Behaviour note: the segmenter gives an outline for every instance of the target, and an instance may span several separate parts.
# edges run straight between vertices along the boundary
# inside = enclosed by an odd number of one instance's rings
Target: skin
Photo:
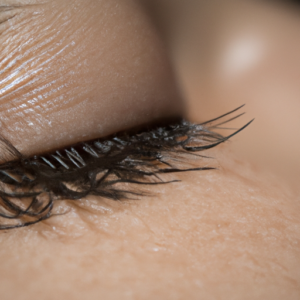
[[[194,165],[217,166],[218,170],[202,172],[168,175],[165,179],[179,179],[183,182],[146,189],[154,195],[138,200],[115,202],[90,197],[77,202],[59,202],[55,208],[58,213],[65,213],[31,227],[0,233],[1,248],[0,283],[1,299],[100,299],[195,299],[300,299],[300,253],[299,188],[292,188],[277,176],[260,171],[252,162],[236,160],[234,153],[234,141],[205,153],[218,159],[206,160],[190,161]],[[168,94],[168,87],[162,84],[162,90],[155,93]],[[155,85],[147,88],[144,93],[152,93]],[[136,96],[130,88],[128,99]],[[200,113],[194,117],[199,120],[204,117]],[[156,67],[161,68],[154,61],[150,64]],[[143,68],[148,72],[149,65],[145,64]],[[131,7],[132,2],[122,0]],[[140,18],[148,19],[141,13]],[[168,79],[175,84],[172,77]],[[195,113],[189,109],[188,114]]]
[[[177,116],[183,111],[183,105],[174,81],[170,66],[161,42],[146,17],[141,13],[141,9],[132,1],[61,1],[48,1],[32,2],[21,1],[22,6],[7,13],[8,21],[3,23],[0,51],[1,67],[5,69],[0,73],[0,89],[1,101],[0,116],[3,127],[1,134],[10,140],[19,151],[26,155],[37,154],[92,139],[109,135],[118,131],[157,121],[163,118]],[[12,1],[3,2],[12,5],[20,2]]]
[[[298,130],[300,126],[299,112],[300,108],[300,87],[299,83],[300,73],[300,7],[289,5],[283,0],[284,5],[274,1],[214,0],[208,1],[152,0],[154,1],[141,0],[151,13],[167,44],[179,78],[184,97],[188,102],[188,110],[189,118],[196,121],[210,119],[245,103],[248,118],[254,117],[255,121],[247,131],[236,138],[232,149],[237,157],[259,167],[263,170],[274,174],[294,188],[298,187],[300,175],[300,140]],[[240,128],[245,120],[241,118],[231,125]]]

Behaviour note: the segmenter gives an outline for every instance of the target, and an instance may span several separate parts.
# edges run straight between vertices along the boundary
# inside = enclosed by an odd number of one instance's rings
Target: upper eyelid
[[[141,50],[152,43],[152,36],[147,40],[143,35],[143,42],[137,37],[144,32],[135,34],[131,42],[124,41],[124,46],[115,45],[116,38],[110,38],[115,29],[103,29],[97,21],[103,17],[106,23],[109,13],[101,12],[101,5],[95,18],[89,15],[90,11],[84,14],[78,8],[74,13],[66,0],[61,8],[59,1],[53,1],[31,21],[31,10],[13,21],[12,29],[6,32],[14,35],[16,26],[24,22],[30,23],[12,37],[7,37],[7,44],[0,44],[0,54],[2,53],[0,67],[3,72],[0,76],[0,118],[6,128],[0,133],[7,138],[23,153],[27,155],[39,153],[85,140],[106,136],[114,132],[155,121],[166,117],[181,116],[184,109],[175,83],[168,68],[164,69],[164,54],[160,49],[152,51],[155,55],[142,54]],[[108,44],[108,49],[114,46],[114,51],[101,50],[99,56],[94,57],[96,48]],[[69,120],[69,114],[74,115],[76,125]],[[118,8],[115,14],[123,16],[123,12]],[[126,26],[122,26],[120,40],[123,40],[123,31]],[[83,29],[92,34],[88,36],[79,30]],[[127,47],[133,47],[126,55]],[[152,68],[159,59],[158,67]],[[58,54],[67,45],[67,50]],[[45,131],[50,136],[45,140]],[[116,30],[120,33],[120,28],[116,25]],[[61,111],[71,111],[62,115]],[[103,1],[90,1],[97,4]],[[131,64],[131,60],[140,62]],[[53,22],[53,16],[57,22]],[[167,105],[172,101],[172,105]]]

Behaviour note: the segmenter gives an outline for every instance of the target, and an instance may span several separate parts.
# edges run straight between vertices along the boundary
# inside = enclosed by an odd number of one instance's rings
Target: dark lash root
[[[0,139],[6,151],[5,163],[0,166],[0,201],[1,205],[0,216],[5,222],[0,225],[0,229],[9,229],[28,226],[49,218],[53,213],[53,207],[56,200],[77,200],[92,195],[108,198],[113,200],[130,199],[144,195],[144,192],[133,190],[131,185],[153,185],[169,183],[174,181],[165,182],[159,176],[160,174],[191,171],[210,170],[214,168],[210,167],[187,168],[186,155],[196,155],[205,158],[197,153],[214,147],[226,141],[249,125],[252,121],[230,135],[225,137],[213,131],[226,123],[238,118],[241,114],[227,118],[243,106],[208,122],[200,124],[193,124],[184,120],[170,125],[158,127],[134,134],[123,133],[115,135],[108,139],[100,139],[76,145],[72,147],[41,156],[25,157],[20,153],[6,139]]]

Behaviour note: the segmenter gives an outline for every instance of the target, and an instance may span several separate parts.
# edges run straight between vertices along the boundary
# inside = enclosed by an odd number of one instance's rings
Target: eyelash
[[[108,139],[100,139],[84,143],[80,143],[72,147],[44,155],[27,158],[20,153],[5,139],[1,139],[9,155],[13,160],[0,165],[0,201],[1,205],[0,218],[8,221],[0,225],[0,230],[29,226],[51,217],[54,204],[56,200],[78,200],[89,195],[94,195],[115,200],[129,199],[145,195],[142,190],[118,188],[118,184],[127,183],[133,185],[153,185],[164,184],[177,181],[163,181],[159,176],[160,174],[192,171],[209,170],[213,167],[179,168],[178,164],[188,166],[187,157],[193,155],[205,157],[197,153],[214,147],[226,141],[249,125],[253,120],[226,138],[212,130],[237,118],[242,114],[223,120],[244,106],[242,106],[217,118],[201,124],[195,124],[182,120],[170,125],[158,127],[134,134],[123,133],[117,134]]]

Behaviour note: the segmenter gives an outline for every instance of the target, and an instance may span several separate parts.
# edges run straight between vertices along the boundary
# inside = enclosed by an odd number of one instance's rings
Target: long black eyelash
[[[166,173],[207,170],[214,169],[210,167],[186,168],[186,155],[196,155],[202,157],[197,153],[214,147],[226,141],[249,125],[252,121],[230,135],[225,137],[213,131],[222,125],[238,117],[239,115],[225,119],[242,107],[240,107],[228,113],[210,121],[200,124],[193,124],[184,120],[167,126],[157,127],[141,133],[131,134],[122,133],[105,140],[101,139],[79,144],[72,147],[41,156],[25,157],[20,153],[6,140],[2,138],[1,142],[6,147],[6,163],[0,165],[0,201],[1,205],[0,218],[7,221],[0,225],[0,229],[9,229],[28,226],[49,218],[52,214],[53,207],[55,201],[64,199],[77,200],[90,195],[94,195],[114,200],[129,199],[144,195],[143,191],[132,190],[132,185],[153,185],[169,183],[162,180],[158,175]]]

